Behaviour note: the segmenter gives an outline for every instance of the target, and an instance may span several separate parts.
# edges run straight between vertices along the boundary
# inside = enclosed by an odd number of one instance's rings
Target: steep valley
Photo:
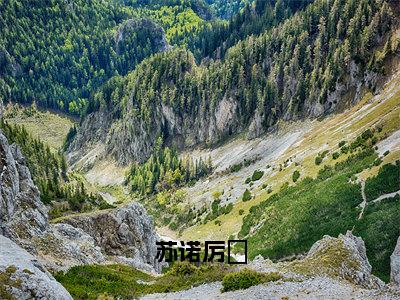
[[[400,7],[397,0],[228,0],[102,0],[38,1],[29,6],[26,0],[0,1],[0,299],[311,299],[400,299]],[[223,263],[206,261],[207,255],[200,254],[198,263],[163,261],[158,242],[162,241],[185,245],[176,254],[190,251],[189,241],[198,241],[202,250],[211,241],[233,241],[230,255],[235,261],[247,258],[246,264],[228,264],[224,252]]]

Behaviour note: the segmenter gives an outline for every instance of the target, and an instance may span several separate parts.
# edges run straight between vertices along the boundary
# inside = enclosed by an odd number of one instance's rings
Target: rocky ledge
[[[397,244],[393,253],[391,256],[391,282],[395,288],[396,288],[400,289],[400,236],[397,242]]]
[[[109,258],[147,271],[160,272],[162,267],[156,258],[156,242],[158,238],[154,230],[154,226],[152,220],[148,217],[144,208],[139,203],[133,203],[116,209],[101,211],[96,213],[79,215],[70,217],[62,221],[70,225],[75,228],[79,228],[89,235],[94,241]]]
[[[56,281],[52,275],[38,262],[36,258],[20,247],[12,241],[4,236],[0,235],[0,299],[38,299],[61,300],[68,300],[72,298],[62,285]]]

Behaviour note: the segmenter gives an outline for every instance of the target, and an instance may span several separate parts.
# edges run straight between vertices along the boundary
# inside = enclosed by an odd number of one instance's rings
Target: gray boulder
[[[345,235],[340,234],[338,238],[334,238],[329,236],[325,236],[314,244],[304,259],[292,263],[291,268],[296,272],[304,273],[314,275],[326,275],[337,278],[344,279],[358,285],[368,288],[382,288],[385,284],[379,279],[371,274],[372,268],[367,258],[365,245],[363,240],[359,237],[355,237],[349,230]]]
[[[161,266],[155,258],[157,251],[156,242],[158,238],[155,232],[152,220],[146,213],[145,209],[139,203],[133,203],[116,209],[100,211],[96,213],[72,216],[62,221],[76,228],[80,228],[94,239],[96,245],[100,247],[103,253],[115,258],[119,261],[127,263],[139,268],[149,270],[149,267],[157,272],[161,271]]]
[[[396,287],[400,289],[400,236],[397,242],[397,244],[393,253],[391,256],[391,281],[395,287]]]
[[[68,300],[72,298],[65,288],[59,283],[53,277],[33,256],[6,237],[0,235],[0,297],[3,299],[31,299]]]
[[[76,265],[105,263],[111,260],[127,264],[152,272],[157,272],[161,271],[161,266],[156,260],[157,238],[152,221],[147,215],[143,207],[135,203],[117,209],[101,211],[96,213],[73,216],[64,220],[65,224],[49,224],[47,210],[40,199],[39,192],[32,179],[24,158],[16,145],[9,145],[7,140],[0,130],[0,234],[9,238],[36,257],[49,269],[55,271],[64,270]]]
[[[73,266],[91,264],[98,264],[105,263],[106,259],[102,252],[100,247],[96,246],[94,239],[82,230],[74,227],[68,224],[54,224],[47,231],[40,235],[36,236],[32,239],[38,257],[48,270],[58,271],[62,270],[66,270]]]
[[[15,144],[9,145],[7,140],[0,130],[0,234],[5,235],[20,244],[27,243],[32,237],[41,233],[46,230],[49,226],[46,208],[40,200],[38,189],[34,184],[21,152]]]

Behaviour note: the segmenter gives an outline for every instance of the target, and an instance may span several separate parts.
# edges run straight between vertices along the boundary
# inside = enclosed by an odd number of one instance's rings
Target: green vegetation
[[[375,200],[375,199],[384,194],[400,191],[400,161],[398,160],[393,164],[386,164],[381,167],[377,176],[371,177],[366,180],[365,189],[366,196],[369,201]]]
[[[252,177],[251,178],[252,181],[257,181],[262,178],[262,177],[264,174],[264,172],[259,170],[255,170],[253,173]]]
[[[233,16],[237,13],[249,3],[254,2],[251,0],[232,0],[228,1],[224,0],[206,0],[206,1],[210,6],[210,7],[216,11],[217,15],[221,17],[222,18],[227,19]]]
[[[317,0],[294,16],[256,36],[250,36],[230,48],[222,59],[211,60],[198,64],[195,58],[196,54],[183,47],[156,54],[144,60],[130,73],[122,79],[122,84],[118,82],[107,88],[118,93],[118,104],[113,101],[109,110],[115,112],[116,119],[128,120],[132,124],[142,124],[145,129],[151,132],[165,133],[165,128],[156,122],[160,117],[160,106],[169,106],[177,118],[192,119],[196,116],[207,116],[214,115],[222,99],[231,99],[238,103],[238,116],[236,121],[244,126],[249,125],[256,110],[263,112],[261,123],[266,127],[282,117],[280,107],[285,107],[285,113],[297,115],[301,110],[304,102],[325,104],[328,95],[335,90],[336,84],[345,80],[349,71],[350,62],[354,61],[360,68],[360,73],[369,69],[383,72],[375,59],[376,45],[375,41],[381,38],[379,32],[386,32],[393,20],[393,12],[388,2],[370,1],[354,1],[350,0],[329,2]],[[101,107],[95,97],[93,107]],[[382,57],[392,52],[391,45]],[[157,142],[154,138],[148,142],[153,146]]]
[[[259,273],[255,271],[248,269],[243,269],[243,270],[236,272],[229,273],[225,275],[222,281],[222,285],[223,287],[222,291],[224,292],[237,290],[242,289],[246,289],[252,286],[260,284],[266,282],[277,281],[283,278],[279,273]]]
[[[205,223],[209,221],[209,220],[213,220],[220,216],[220,215],[227,214],[231,212],[233,208],[233,204],[232,203],[228,203],[230,204],[224,206],[220,206],[220,202],[222,202],[218,199],[212,202],[211,208],[211,212],[205,217],[204,222]],[[220,226],[221,222],[220,221],[214,221],[216,222],[220,222],[218,223]]]
[[[190,288],[190,287],[209,282],[220,281],[229,270],[222,265],[202,265],[199,267],[186,263],[175,263],[167,273],[160,277],[154,277],[127,266],[121,265],[90,265],[73,267],[66,273],[60,272],[54,277],[70,292],[74,299],[98,299],[99,296],[110,296],[121,299],[129,299],[136,298],[142,295],[152,293],[172,292]],[[138,280],[149,283],[147,284],[139,284]]]
[[[7,267],[4,271],[0,271],[0,295],[1,299],[9,300],[13,300],[16,298],[10,292],[8,289],[9,287],[14,288],[20,288],[22,284],[22,280],[20,278],[14,279],[13,276],[17,269],[14,265]]]
[[[67,165],[64,156],[58,153],[53,153],[48,146],[38,139],[29,134],[23,126],[15,125],[11,125],[1,119],[0,124],[0,128],[8,140],[10,144],[15,143],[20,147],[21,151],[25,158],[33,180],[40,192],[41,201],[46,204],[55,204],[51,202],[61,202],[66,201],[68,205],[55,205],[49,213],[52,217],[58,217],[62,212],[71,210],[74,211],[83,211],[90,210],[93,206],[97,206],[101,208],[109,208],[106,202],[100,197],[87,193],[82,182],[77,182],[68,177],[67,172]]]
[[[28,103],[34,100],[42,107],[57,108],[70,113],[79,115],[83,112],[90,94],[113,75],[124,75],[147,56],[160,50],[163,32],[160,26],[145,20],[136,20],[127,25],[123,22],[131,17],[138,17],[137,12],[111,1],[75,1],[71,3],[62,1],[32,2],[25,0],[0,1],[1,18],[0,51],[1,58],[0,72],[3,76],[0,80],[0,99],[12,98],[22,103]]]
[[[322,157],[318,155],[319,156],[316,156],[315,160],[315,164],[318,165],[320,165],[322,163],[323,159]]]
[[[243,194],[242,198],[242,202],[243,201],[245,202],[250,200],[252,199],[252,195],[250,191],[249,191],[247,188]]]
[[[210,157],[205,163],[201,158],[195,161],[188,158],[185,160],[179,159],[176,150],[168,148],[169,147],[162,148],[162,139],[159,137],[154,152],[148,160],[144,164],[133,163],[129,171],[126,181],[130,186],[132,191],[142,195],[146,195],[171,189],[177,188],[186,183],[193,182],[211,172],[212,168],[212,163]]]
[[[52,152],[57,152],[62,146],[65,140],[65,136],[66,136],[71,127],[75,126],[74,121],[70,118],[61,114],[57,114],[53,112],[39,110],[35,102],[34,102],[29,106],[22,106],[18,104],[10,103],[4,108],[3,119],[10,124],[16,124],[24,126],[28,133],[30,133],[32,137],[37,138],[49,146]]]
[[[386,199],[379,203],[370,203],[368,204],[363,217],[355,226],[354,234],[360,236],[364,239],[366,246],[368,259],[373,267],[373,273],[385,281],[389,283],[390,275],[390,257],[396,245],[397,240],[400,235],[400,229],[398,225],[400,222],[400,217],[399,213],[400,207],[400,195],[395,197]]]
[[[260,158],[258,157],[254,157],[256,158],[249,159],[245,159],[241,162],[230,166],[227,171],[224,172],[226,173],[234,173],[239,171],[244,167],[246,167],[252,164],[257,160]]]
[[[274,26],[278,26],[282,22],[291,16],[297,11],[307,6],[312,0],[292,1],[258,0],[254,1],[246,0],[233,0],[229,1],[219,0],[206,0],[208,3],[212,3],[211,7],[216,8],[219,14],[223,17],[227,17],[233,10],[237,10],[243,8],[240,12],[232,17],[229,22],[222,22],[218,20],[208,23],[203,24],[197,31],[188,38],[188,45],[198,60],[204,57],[224,57],[230,47],[252,35],[256,36],[260,34]],[[250,3],[255,1],[254,5],[245,5]]]
[[[238,238],[248,237],[250,259],[258,254],[275,259],[308,251],[312,244],[326,235],[337,236],[355,227],[355,233],[363,238],[367,246],[367,253],[373,267],[373,272],[387,281],[390,269],[389,263],[390,255],[400,233],[398,226],[399,218],[394,212],[399,209],[399,197],[384,200],[380,203],[369,204],[362,219],[358,221],[359,205],[362,201],[360,185],[349,180],[362,171],[373,166],[378,158],[377,153],[373,150],[374,140],[374,130],[369,130],[356,139],[352,144],[352,154],[345,160],[337,163],[333,166],[324,166],[319,172],[315,179],[305,178],[292,187],[286,185],[278,192],[256,206],[252,207],[249,214],[245,218]],[[382,166],[376,176],[369,178],[366,182],[366,193],[368,200],[372,200],[384,194],[400,190],[399,175],[399,162],[394,163]],[[250,230],[262,222],[262,226],[253,234],[249,236]],[[326,153],[319,156],[323,157]]]
[[[340,153],[339,152],[335,152],[332,154],[332,157],[335,161],[338,157],[339,159]]]
[[[292,178],[293,182],[297,182],[297,181],[300,177],[300,172],[297,170],[296,169],[292,175]]]

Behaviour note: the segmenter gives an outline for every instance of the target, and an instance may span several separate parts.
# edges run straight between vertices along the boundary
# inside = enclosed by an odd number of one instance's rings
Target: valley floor
[[[301,282],[275,282],[254,286],[244,290],[221,293],[222,284],[219,282],[206,284],[183,291],[179,292],[148,295],[140,299],[147,300],[159,300],[164,299],[168,300],[179,299],[207,300],[218,299],[247,299],[256,300],[260,299],[273,300],[289,299],[298,300],[324,299],[339,300],[345,299],[364,300],[371,300],[375,299],[386,300],[396,300],[400,299],[400,294],[386,291],[364,289],[343,281],[335,280],[325,277],[317,277]]]

